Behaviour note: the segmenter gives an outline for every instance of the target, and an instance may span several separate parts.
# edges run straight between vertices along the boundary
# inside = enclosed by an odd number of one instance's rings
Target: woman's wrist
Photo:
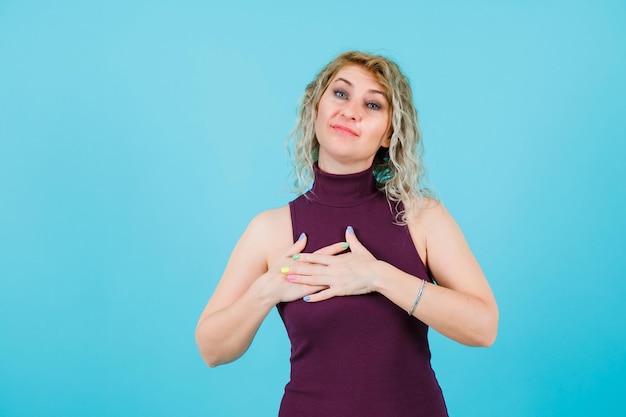
[[[374,264],[373,270],[374,272],[374,278],[372,284],[373,287],[372,290],[379,293],[383,292],[385,285],[386,278],[384,278],[390,274],[389,268],[393,266],[384,261],[378,260]]]
[[[269,279],[267,272],[257,278],[248,289],[247,294],[250,298],[250,302],[262,307],[269,311],[281,301],[276,296],[275,292],[271,290],[271,286],[267,284]]]

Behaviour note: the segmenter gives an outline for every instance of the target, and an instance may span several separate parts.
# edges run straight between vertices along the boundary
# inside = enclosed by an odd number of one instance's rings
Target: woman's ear
[[[392,133],[388,133],[383,141],[382,140],[381,146],[385,148],[389,148],[390,146],[391,139]]]

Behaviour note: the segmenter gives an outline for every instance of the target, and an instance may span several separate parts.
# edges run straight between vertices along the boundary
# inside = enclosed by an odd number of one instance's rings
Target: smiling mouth
[[[360,136],[355,131],[345,126],[337,124],[333,125],[331,125],[332,129],[342,134],[346,134],[350,136]]]

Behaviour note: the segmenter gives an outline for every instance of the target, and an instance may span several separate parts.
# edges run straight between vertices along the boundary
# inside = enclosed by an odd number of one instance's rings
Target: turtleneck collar
[[[379,192],[376,187],[376,183],[373,173],[373,167],[361,172],[343,175],[326,173],[319,168],[317,163],[313,164],[314,178],[314,182],[311,190],[305,194],[307,198],[317,203],[329,206],[340,207],[351,207],[359,205],[375,197]]]

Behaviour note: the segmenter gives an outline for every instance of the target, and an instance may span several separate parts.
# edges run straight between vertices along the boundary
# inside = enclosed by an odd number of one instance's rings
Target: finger
[[[311,280],[306,279],[306,277],[296,274],[290,271],[288,274],[285,274],[285,279],[290,282],[296,284],[308,285],[312,285],[312,284]]]
[[[347,242],[338,242],[331,245],[322,248],[317,250],[318,251],[313,252],[314,254],[329,255],[334,255],[342,252],[349,248],[349,243]]]
[[[307,302],[308,303],[313,303],[323,301],[335,297],[335,295],[332,290],[333,289],[329,288],[319,292],[303,297],[303,301]]]
[[[345,234],[346,240],[346,241],[349,245],[353,253],[361,251],[363,249],[365,249],[356,236],[354,230],[351,225],[346,228]]]
[[[307,236],[305,233],[301,233],[301,234],[298,239],[288,251],[286,252],[285,257],[291,257],[296,254],[302,251],[306,245],[307,240]]]
[[[305,275],[291,271],[284,274],[284,279],[292,284],[304,286],[311,288],[318,288],[315,292],[320,290],[329,288],[329,285],[322,281],[325,281],[319,277],[311,275]],[[306,295],[310,295],[313,291],[306,294]]]
[[[290,281],[305,283],[309,285],[317,283],[324,285],[329,283],[320,281],[329,279],[328,273],[329,271],[327,262],[323,262],[317,263],[304,260],[302,262],[298,260],[298,261],[289,265],[281,271],[286,275]],[[317,255],[305,254],[301,254],[301,258],[305,258],[310,256],[314,257]],[[331,259],[333,258],[327,255],[326,259]]]
[[[316,253],[300,253],[292,256],[292,259],[303,265],[306,264],[316,264],[325,266],[329,265],[334,262],[332,261],[337,259],[337,255],[324,255]]]

